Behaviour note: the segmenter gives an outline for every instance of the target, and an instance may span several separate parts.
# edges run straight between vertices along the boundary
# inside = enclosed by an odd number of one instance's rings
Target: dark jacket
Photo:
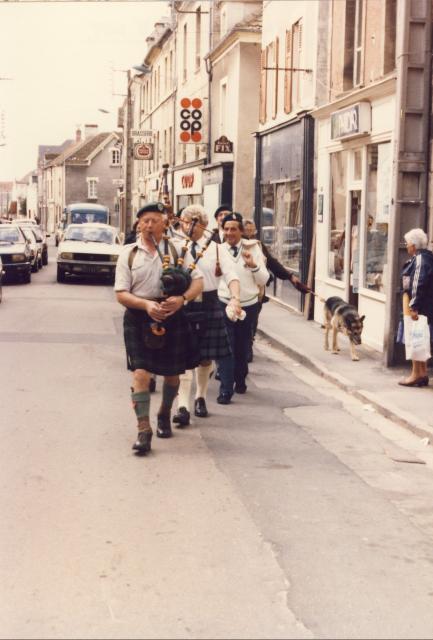
[[[409,293],[410,301],[409,305],[411,309],[416,310],[419,314],[427,316],[429,323],[433,323],[433,253],[426,249],[421,249],[409,260],[404,264],[401,275],[402,281],[402,291]]]

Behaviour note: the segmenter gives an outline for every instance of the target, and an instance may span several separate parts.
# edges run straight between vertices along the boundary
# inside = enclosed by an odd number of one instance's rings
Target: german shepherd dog
[[[361,337],[365,315],[360,317],[357,310],[354,306],[347,303],[340,297],[334,296],[325,300],[324,307],[325,342],[324,349],[329,351],[329,339],[328,341],[329,332],[332,328],[332,353],[336,355],[339,351],[337,340],[338,331],[344,334],[350,339],[351,357],[353,361],[358,361],[359,358],[356,352],[356,345],[361,345]]]

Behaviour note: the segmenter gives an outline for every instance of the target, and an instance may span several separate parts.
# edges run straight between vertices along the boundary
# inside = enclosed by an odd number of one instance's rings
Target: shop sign
[[[371,105],[367,102],[361,102],[344,109],[340,110],[331,114],[331,139],[336,140],[349,138],[351,137],[370,133],[371,129]]]
[[[132,129],[130,133],[131,137],[134,139],[140,139],[140,140],[144,138],[153,138],[153,132],[152,130],[148,130]]]
[[[179,142],[184,143],[199,143],[202,139],[202,135],[201,131],[202,127],[202,108],[203,104],[201,99],[196,97],[190,98],[185,97],[180,100],[179,121],[179,126],[180,130],[179,137]]]
[[[222,135],[221,137],[217,139],[214,143],[214,153],[233,153],[233,142],[229,140],[226,136]]]
[[[134,144],[134,158],[140,160],[149,160],[153,159],[153,149],[154,145],[151,143],[145,143],[139,142],[141,143]]]
[[[124,183],[124,181],[121,177],[121,179],[112,179],[112,181],[113,185],[119,187],[123,187]]]
[[[183,195],[202,194],[202,175],[201,168],[195,167],[182,172],[174,172],[174,187],[177,195]]]

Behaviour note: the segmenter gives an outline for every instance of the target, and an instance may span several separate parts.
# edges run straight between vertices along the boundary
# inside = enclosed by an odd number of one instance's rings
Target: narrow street
[[[429,638],[433,637],[433,453],[412,434],[399,427],[270,346],[264,339],[258,339],[246,394],[227,407],[216,404],[217,382],[210,382],[208,419],[195,419],[187,430],[175,430],[172,440],[154,440],[151,455],[136,458],[130,448],[136,434],[122,339],[122,312],[109,285],[80,282],[56,283],[55,247],[51,245],[49,264],[27,284],[4,285],[0,316],[1,523],[0,528],[0,638]],[[151,402],[154,415],[160,400],[161,379]]]

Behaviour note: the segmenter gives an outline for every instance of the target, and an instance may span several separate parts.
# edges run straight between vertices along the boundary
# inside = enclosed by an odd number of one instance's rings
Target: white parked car
[[[57,282],[65,282],[67,275],[88,276],[98,275],[107,277],[113,283],[118,256],[122,248],[120,238],[116,228],[102,223],[83,223],[79,224],[72,224],[68,226],[58,247],[57,262]]]

